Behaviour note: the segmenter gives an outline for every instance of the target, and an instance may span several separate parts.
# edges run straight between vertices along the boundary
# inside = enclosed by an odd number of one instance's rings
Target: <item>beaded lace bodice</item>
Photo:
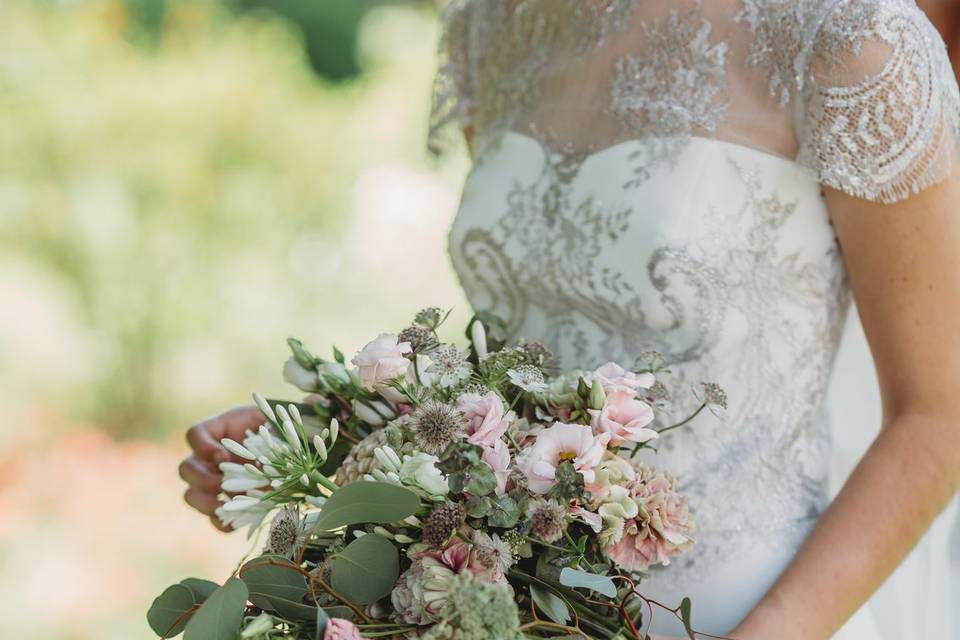
[[[660,350],[673,363],[675,385],[714,379],[727,389],[731,408],[723,420],[701,415],[692,427],[665,442],[657,459],[679,476],[695,507],[702,539],[685,563],[706,568],[732,536],[765,534],[817,515],[822,505],[830,447],[820,410],[847,307],[848,294],[842,258],[821,193],[822,185],[882,203],[900,200],[947,177],[952,170],[960,101],[941,39],[911,0],[454,0],[445,12],[430,144],[439,151],[463,130],[470,136],[474,163],[450,237],[451,257],[472,305],[504,316],[513,336],[544,339],[558,352],[564,367],[589,367],[612,359],[630,364],[646,350]]]

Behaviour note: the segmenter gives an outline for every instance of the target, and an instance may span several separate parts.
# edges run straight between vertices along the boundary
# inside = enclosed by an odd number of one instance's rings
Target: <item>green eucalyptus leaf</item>
[[[338,605],[336,606],[331,606],[323,608],[329,618],[340,618],[350,620],[354,615],[353,610],[346,606]]]
[[[691,613],[692,603],[689,597],[685,597],[681,602],[679,609],[684,628],[690,640],[696,640],[696,636],[692,628],[691,619]]]
[[[184,640],[236,640],[240,626],[243,620],[248,594],[247,588],[243,581],[232,576],[223,586],[214,591],[193,615],[185,628]]]
[[[417,494],[410,490],[390,483],[361,481],[348,484],[334,491],[323,506],[315,526],[318,531],[328,531],[355,524],[374,523],[380,524],[398,521],[414,514],[420,506],[420,500]]]
[[[153,602],[147,613],[148,624],[155,634],[161,638],[172,638],[181,633],[186,625],[196,604],[194,594],[191,589],[182,584],[175,584],[164,590]]]
[[[315,607],[302,603],[308,592],[306,580],[299,567],[283,557],[266,555],[249,561],[241,568],[239,575],[248,588],[250,601],[262,609],[274,612],[285,617],[301,620],[312,620],[316,617]]]
[[[616,585],[609,576],[595,574],[568,567],[561,568],[559,578],[560,584],[570,587],[577,587],[589,589],[609,598],[615,598],[617,593]]]
[[[552,592],[537,585],[531,584],[529,588],[532,597],[537,607],[553,621],[559,624],[566,624],[570,619],[569,612],[567,606],[563,600]]]
[[[220,586],[216,583],[208,580],[196,578],[186,578],[179,583],[190,589],[194,596],[194,600],[195,604],[201,604]]]
[[[326,628],[329,621],[329,616],[323,608],[317,607],[315,617],[315,640],[323,640]]]
[[[377,534],[367,534],[355,540],[345,547],[343,551],[333,556],[329,563],[331,586],[352,602],[359,605],[369,604],[389,594],[393,587],[399,574],[399,556],[397,548],[389,541]]]

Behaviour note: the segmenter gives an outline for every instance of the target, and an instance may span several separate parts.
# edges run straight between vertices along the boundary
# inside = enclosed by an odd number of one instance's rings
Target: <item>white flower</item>
[[[512,384],[525,391],[532,392],[541,392],[547,390],[548,386],[545,381],[542,371],[533,365],[524,364],[508,370],[507,374]]]
[[[396,414],[393,408],[385,402],[376,400],[368,401],[359,401],[355,400],[353,403],[353,413],[363,422],[373,427],[379,427],[385,425],[388,419]]]
[[[409,342],[400,342],[396,334],[382,334],[369,343],[353,358],[352,362],[357,368],[357,372],[364,388],[370,391],[375,391],[388,400],[401,403],[406,397],[391,385],[399,380],[410,380],[412,362],[405,356],[411,353],[412,349]]]
[[[263,500],[264,493],[258,490],[248,490],[246,495],[239,495],[235,496],[218,508],[215,513],[224,525],[236,529],[249,526],[248,536],[252,534],[268,515],[277,505],[272,500]]]
[[[479,360],[483,360],[488,354],[486,335],[482,322],[478,320],[475,320],[471,327],[471,337],[474,348],[478,356]]]
[[[439,461],[438,457],[423,452],[419,452],[413,455],[405,455],[399,473],[400,479],[403,484],[410,485],[420,489],[426,493],[428,497],[445,496],[449,491],[447,481],[443,474],[435,465]]]
[[[305,392],[314,392],[319,390],[319,377],[316,371],[307,369],[300,364],[294,357],[290,357],[284,365],[283,372],[283,379]]]
[[[469,379],[472,372],[472,365],[467,359],[469,353],[465,350],[461,350],[452,345],[446,344],[439,346],[430,353],[431,363],[426,372],[431,375],[431,379],[442,388],[449,388]]]

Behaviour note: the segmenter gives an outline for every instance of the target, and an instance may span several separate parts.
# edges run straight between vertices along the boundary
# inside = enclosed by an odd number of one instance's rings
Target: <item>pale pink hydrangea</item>
[[[635,506],[635,516],[616,523],[617,531],[604,549],[605,554],[617,565],[629,571],[644,571],[656,564],[668,565],[671,559],[690,548],[693,543],[691,536],[694,526],[693,518],[689,512],[687,499],[676,492],[673,478],[668,474],[639,463],[635,463],[636,477],[624,487],[626,495]],[[605,517],[605,526],[611,526]]]
[[[412,353],[410,342],[400,342],[397,335],[384,333],[366,345],[350,362],[355,365],[362,384],[367,390],[377,392],[386,399],[394,403],[406,400],[405,396],[388,383],[399,378],[409,378],[412,364],[405,354]]]
[[[659,437],[657,431],[646,427],[654,421],[654,413],[652,407],[642,400],[636,398],[632,393],[617,392],[607,395],[602,409],[598,410],[590,409],[588,411],[592,417],[591,423],[595,434],[609,434],[611,444],[620,445],[625,442],[644,443]]]
[[[323,640],[364,640],[358,628],[350,621],[340,618],[331,618],[328,622],[323,636]]]
[[[595,480],[594,469],[602,459],[610,438],[610,434],[600,434],[595,436],[589,427],[575,424],[557,423],[539,432],[532,447],[528,448],[518,462],[520,468],[527,478],[529,489],[534,493],[545,494],[556,484],[556,471],[561,462],[569,460],[573,463],[574,469],[582,475],[585,483],[590,484]]]
[[[467,440],[472,443],[491,447],[501,437],[516,418],[512,411],[506,411],[502,401],[497,393],[491,391],[483,395],[472,393],[467,393],[460,396],[457,400],[457,409],[467,418]]]

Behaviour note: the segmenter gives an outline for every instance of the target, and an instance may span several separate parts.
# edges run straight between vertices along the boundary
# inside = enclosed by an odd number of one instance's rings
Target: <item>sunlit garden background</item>
[[[151,638],[143,612],[159,589],[188,575],[225,576],[249,544],[241,535],[223,536],[183,504],[176,464],[186,452],[182,434],[191,422],[248,399],[250,390],[291,397],[280,376],[288,334],[317,346],[335,342],[348,352],[385,327],[397,326],[428,302],[453,305],[461,322],[468,314],[445,255],[445,236],[466,164],[456,158],[439,164],[424,153],[438,3],[430,1],[296,0],[3,0],[0,5],[0,377],[3,441],[0,456],[0,637],[33,640]],[[412,233],[421,239],[416,245],[396,239]]]

